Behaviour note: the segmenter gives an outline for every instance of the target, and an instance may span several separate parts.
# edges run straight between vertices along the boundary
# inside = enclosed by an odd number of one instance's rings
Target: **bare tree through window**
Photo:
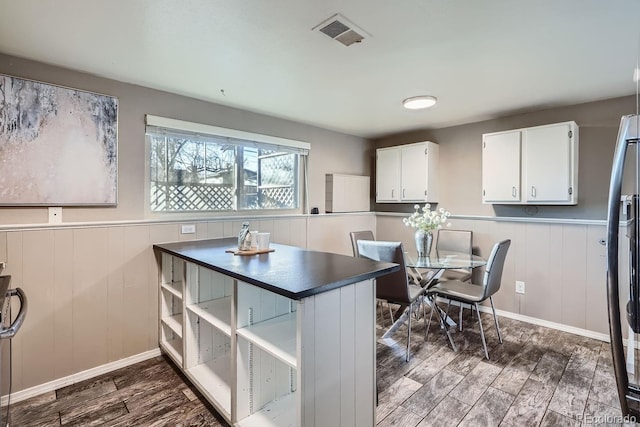
[[[236,141],[228,144],[169,135],[148,133],[147,137],[150,148],[150,201],[151,211],[227,211],[239,209],[294,209],[298,207],[298,154],[266,148],[261,148],[258,143],[247,141],[246,145]]]

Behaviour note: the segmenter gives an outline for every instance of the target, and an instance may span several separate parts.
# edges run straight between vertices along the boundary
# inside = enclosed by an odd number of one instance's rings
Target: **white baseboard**
[[[102,365],[55,380],[13,393],[11,393],[10,398],[11,403],[19,402],[56,389],[77,383],[127,366],[162,355],[159,347],[155,349]],[[9,400],[9,396],[5,395],[0,398],[0,404],[6,405]]]
[[[610,341],[609,335],[571,326],[545,320],[506,311],[496,309],[496,314],[500,316],[529,323],[578,335],[606,342]],[[491,307],[481,306],[480,311],[491,313]]]
[[[520,321],[566,332],[606,342],[610,342],[610,338],[609,335],[567,325],[549,321],[503,310],[496,309],[496,314],[499,316],[509,318]],[[492,314],[491,307],[480,305],[480,311]],[[460,305],[456,302],[452,301],[450,305]]]

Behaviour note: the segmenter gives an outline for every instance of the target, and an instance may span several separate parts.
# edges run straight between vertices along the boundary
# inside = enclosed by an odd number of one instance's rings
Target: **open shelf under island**
[[[160,267],[160,347],[185,374],[229,423],[238,426],[318,427],[325,426],[375,426],[375,277],[397,271],[398,265],[274,244],[273,252],[249,256],[235,256],[224,251],[237,245],[237,238],[225,238],[154,245]]]

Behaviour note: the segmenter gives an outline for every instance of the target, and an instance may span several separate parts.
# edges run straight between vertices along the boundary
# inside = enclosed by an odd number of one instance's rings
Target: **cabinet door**
[[[567,203],[571,201],[573,191],[571,179],[572,173],[572,165],[571,142],[573,134],[571,125],[567,122],[553,125],[525,129],[523,135],[523,170],[524,200],[528,203]]]
[[[400,173],[401,161],[400,163],[401,149],[395,148],[377,149],[376,172],[376,202],[396,202],[400,201]]]
[[[427,163],[426,144],[423,143],[405,145],[401,147],[401,200],[408,202],[419,201],[424,201],[426,197],[427,185]]]
[[[515,131],[495,134],[488,134],[483,136],[482,165],[483,195],[483,203],[518,203],[520,199],[520,179],[521,131]]]

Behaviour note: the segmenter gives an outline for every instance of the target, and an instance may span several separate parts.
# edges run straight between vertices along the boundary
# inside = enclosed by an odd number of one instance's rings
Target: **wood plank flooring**
[[[499,319],[504,341],[500,345],[490,314],[482,313],[491,361],[484,358],[477,320],[464,309],[464,331],[453,333],[459,351],[455,354],[448,345],[444,334],[433,322],[426,342],[424,335],[425,329],[422,320],[414,322],[412,337],[412,359],[405,363],[406,326],[399,329],[391,339],[381,339],[384,329],[379,318],[377,354],[379,401],[377,412],[378,426],[424,427],[429,426],[565,426],[592,424],[635,425],[622,423],[613,373],[609,344],[600,341],[504,318]],[[227,426],[224,421],[166,358],[159,357],[11,405],[10,426],[54,426],[63,425],[88,426]],[[451,316],[457,315],[457,307],[451,307]]]

